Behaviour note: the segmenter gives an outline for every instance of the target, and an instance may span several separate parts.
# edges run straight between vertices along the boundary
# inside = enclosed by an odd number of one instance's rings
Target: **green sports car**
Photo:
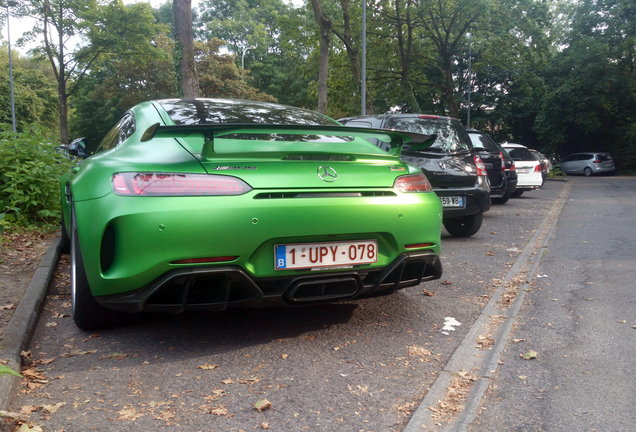
[[[61,179],[63,217],[62,248],[71,252],[72,317],[79,328],[92,329],[107,325],[118,312],[161,311],[175,314],[188,310],[223,310],[229,307],[296,306],[381,295],[441,277],[442,269],[439,257],[442,206],[422,171],[399,160],[402,142],[428,147],[435,137],[399,132],[345,127],[325,116],[312,111],[275,104],[240,100],[204,99],[170,99],[141,103],[125,113],[89,157],[85,139],[70,143],[68,152],[80,158],[80,163]],[[368,137],[391,143],[388,153],[369,142]]]

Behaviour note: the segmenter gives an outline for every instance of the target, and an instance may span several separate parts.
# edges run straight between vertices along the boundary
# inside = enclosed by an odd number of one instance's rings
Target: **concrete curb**
[[[60,241],[58,237],[48,249],[35,272],[27,289],[9,323],[0,343],[0,358],[8,361],[7,365],[18,372],[21,368],[21,354],[28,346],[34,332],[45,297],[46,292],[59,256]],[[12,396],[21,378],[9,375],[2,375],[0,379],[0,410],[7,410]]]
[[[427,393],[420,405],[402,432],[414,432],[424,430],[434,430],[448,432],[465,432],[477,414],[484,396],[490,384],[490,380],[495,372],[525,298],[528,288],[520,289],[516,299],[505,313],[505,320],[499,327],[493,336],[495,343],[490,350],[483,351],[476,347],[476,337],[484,332],[484,328],[490,320],[490,316],[503,314],[497,305],[505,290],[505,286],[501,285],[495,292],[488,303]],[[569,182],[561,192],[531,239],[503,280],[510,281],[522,275],[524,283],[531,282],[541,262],[544,250],[547,246],[569,192]],[[464,404],[464,409],[451,423],[441,424],[434,422],[429,407],[435,407],[438,401],[444,398],[454,373],[463,370],[473,372],[478,378],[469,392],[468,399]]]

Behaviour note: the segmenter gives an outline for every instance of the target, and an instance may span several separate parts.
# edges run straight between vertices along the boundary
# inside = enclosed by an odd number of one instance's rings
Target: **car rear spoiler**
[[[163,126],[157,123],[150,126],[144,133],[140,141],[146,142],[156,138],[183,138],[191,136],[202,136],[205,140],[201,153],[202,158],[212,157],[214,153],[214,138],[232,134],[244,133],[249,134],[275,134],[298,135],[309,135],[348,136],[364,138],[374,138],[389,143],[391,148],[390,154],[399,155],[399,149],[403,144],[410,143],[412,148],[423,149],[432,145],[437,136],[390,130],[339,126],[293,125],[249,124],[238,124],[234,123],[222,124],[208,124]]]

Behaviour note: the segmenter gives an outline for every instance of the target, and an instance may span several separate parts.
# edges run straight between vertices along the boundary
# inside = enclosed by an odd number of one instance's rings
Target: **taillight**
[[[513,162],[510,168],[510,171],[515,171],[515,165]]]
[[[478,156],[474,156],[475,165],[477,170],[477,175],[480,176],[487,176],[487,173],[485,165],[481,158]]]
[[[501,161],[501,172],[505,172],[505,159],[502,152],[499,152],[500,157]]]
[[[218,175],[185,174],[163,173],[132,173],[115,173],[112,177],[112,187],[115,194],[125,196],[209,196],[240,195],[248,192],[253,189],[245,182],[235,177]]]
[[[594,162],[592,163],[602,163],[602,161],[598,159],[596,159],[592,161]]]
[[[433,119],[438,119],[441,117],[434,115],[418,115],[418,118]]]
[[[407,193],[416,192],[431,192],[432,188],[430,183],[427,178],[423,173],[401,176],[396,179],[394,183],[393,188],[401,192]]]
[[[539,165],[536,165],[534,171],[536,173],[540,173],[542,170],[540,163]]]

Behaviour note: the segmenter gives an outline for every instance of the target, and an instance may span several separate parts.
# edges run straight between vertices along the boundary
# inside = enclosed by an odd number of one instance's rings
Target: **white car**
[[[515,162],[515,166],[518,177],[517,188],[512,194],[513,197],[521,196],[525,191],[529,191],[535,189],[539,189],[543,183],[541,163],[532,154],[527,147],[519,144],[505,143],[501,145],[509,154]]]

